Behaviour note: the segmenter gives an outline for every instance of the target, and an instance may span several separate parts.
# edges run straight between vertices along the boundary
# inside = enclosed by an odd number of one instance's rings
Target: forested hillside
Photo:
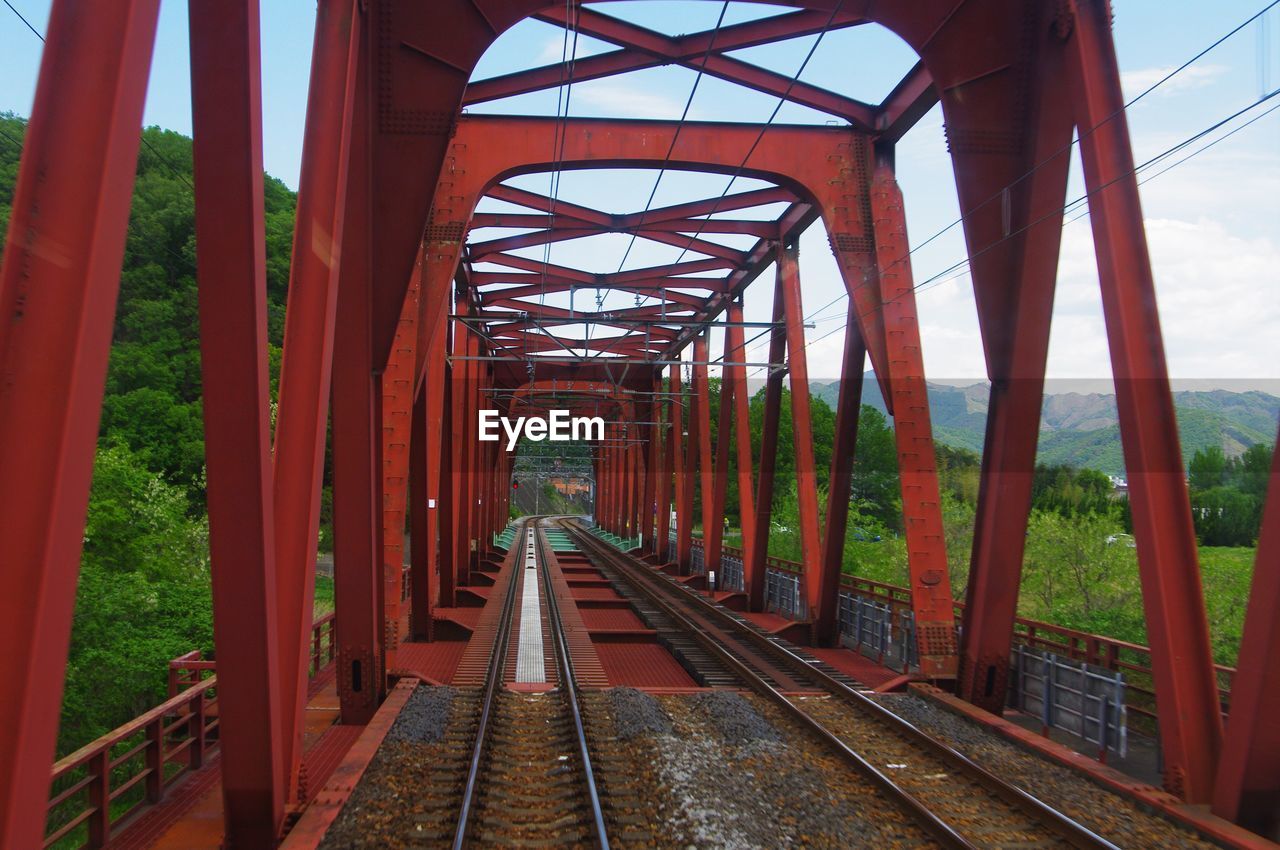
[[[194,648],[212,650],[198,323],[190,138],[148,127],[140,153],[106,386],[67,675],[59,751],[67,752],[127,720],[165,698],[167,660]],[[282,182],[268,177],[265,184],[267,269],[273,366],[277,361],[282,336],[295,196]],[[11,115],[0,115],[0,225],[7,229],[26,121]]]
[[[1239,392],[1217,390],[1209,391],[1180,391],[1173,394],[1179,427],[1184,464],[1188,464],[1195,453],[1217,446],[1229,457],[1241,456],[1251,446],[1274,443],[1280,407],[1280,397],[1257,391]],[[1091,467],[1110,474],[1123,475],[1125,471],[1114,394],[1053,392],[1051,386],[1043,402],[1038,458],[1041,463]],[[930,409],[936,439],[951,445],[981,452],[984,438],[989,393],[987,385],[982,383],[961,387],[929,383]],[[839,382],[814,382],[811,391],[834,407],[838,396]],[[864,399],[883,413],[885,406],[870,372],[864,383]]]

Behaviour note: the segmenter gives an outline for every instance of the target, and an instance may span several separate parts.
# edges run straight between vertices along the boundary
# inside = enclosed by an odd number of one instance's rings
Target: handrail
[[[1033,648],[1054,652],[1076,661],[1081,661],[1114,671],[1135,674],[1137,678],[1126,684],[1126,707],[1153,728],[1156,719],[1155,698],[1149,647],[1139,644],[1019,616],[1015,618],[1014,641]],[[843,573],[840,589],[891,606],[896,624],[902,613],[910,611],[911,591],[906,587]],[[1219,696],[1224,715],[1229,705],[1235,668],[1228,665],[1214,664],[1219,680]],[[803,565],[777,556],[766,556],[766,567],[803,577]],[[721,548],[726,556],[744,558],[741,548],[725,545]],[[964,601],[954,599],[953,606],[957,616],[964,611]],[[702,547],[702,539],[694,537],[694,547]]]
[[[169,697],[165,701],[62,758],[52,766],[50,799],[47,805],[45,847],[104,848],[123,820],[162,800],[165,790],[186,773],[201,767],[218,746],[217,678],[215,661],[202,659],[197,649],[169,661]],[[313,622],[310,658],[312,675],[328,666],[335,659],[334,616],[331,612]],[[144,792],[136,799],[121,799],[140,784]],[[66,810],[78,799],[79,809]]]

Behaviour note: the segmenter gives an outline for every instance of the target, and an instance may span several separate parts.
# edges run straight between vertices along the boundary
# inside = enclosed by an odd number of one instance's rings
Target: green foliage
[[[78,747],[162,701],[166,694],[168,660],[193,649],[213,650],[205,498],[204,456],[195,248],[191,139],[175,133],[147,127],[139,154],[116,312],[69,657],[59,743],[62,753]],[[295,196],[283,183],[267,176],[264,183],[269,331],[273,376],[278,366],[291,250]],[[11,115],[0,115],[0,226],[7,231],[26,121]],[[333,594],[318,585],[317,605]]]
[[[1195,453],[1189,465],[1189,483],[1191,494],[1192,513],[1198,539],[1205,546],[1251,546],[1258,535],[1271,469],[1273,449],[1268,445],[1254,444],[1237,457],[1227,457],[1219,446],[1210,446]]]
[[[162,701],[166,695],[168,660],[193,649],[212,650],[212,624],[206,520],[192,520],[186,492],[146,468],[142,459],[120,444],[98,450],[87,516],[84,549],[68,665],[60,735],[60,752],[66,752],[99,736]]]
[[[1038,464],[1035,471],[1032,488],[1032,505],[1037,509],[1056,512],[1063,516],[1082,514],[1103,514],[1112,512],[1115,505],[1110,477],[1094,469],[1079,469],[1063,464],[1048,465]]]

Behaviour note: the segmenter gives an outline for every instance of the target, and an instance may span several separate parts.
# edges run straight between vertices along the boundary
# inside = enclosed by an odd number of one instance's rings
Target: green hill
[[[1094,468],[1112,474],[1123,474],[1124,466],[1114,394],[1066,392],[1047,394],[1043,406],[1038,458],[1041,462]],[[1279,397],[1258,391],[1238,392],[1222,390],[1184,391],[1174,392],[1184,464],[1196,451],[1217,444],[1228,457],[1239,456],[1247,448],[1258,443],[1269,444],[1275,440],[1280,407]],[[982,383],[959,387],[930,383],[930,411],[937,441],[979,452],[983,447],[988,401],[988,386]],[[813,382],[811,391],[834,407],[838,398],[839,382]],[[864,402],[882,411],[886,410],[873,376],[868,372],[864,384]]]

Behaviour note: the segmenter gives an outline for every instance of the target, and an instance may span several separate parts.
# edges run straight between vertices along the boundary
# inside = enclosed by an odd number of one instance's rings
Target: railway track
[[[575,543],[655,627],[670,636],[674,651],[705,684],[723,686],[729,676],[760,694],[805,732],[861,774],[945,846],[956,848],[1001,847],[1036,848],[1045,847],[1113,848],[1117,846],[1018,787],[998,777],[948,745],[936,739],[859,692],[851,680],[666,576],[607,545],[572,522],[563,523]]]
[[[582,718],[580,698],[546,564],[546,543],[534,520],[528,522],[519,537],[516,567],[525,581],[540,582],[556,662],[557,688],[528,694],[505,688],[518,587],[524,586],[514,578],[509,584],[479,709],[479,717],[452,843],[454,849],[479,846],[524,847],[568,846],[609,848],[608,836]]]

